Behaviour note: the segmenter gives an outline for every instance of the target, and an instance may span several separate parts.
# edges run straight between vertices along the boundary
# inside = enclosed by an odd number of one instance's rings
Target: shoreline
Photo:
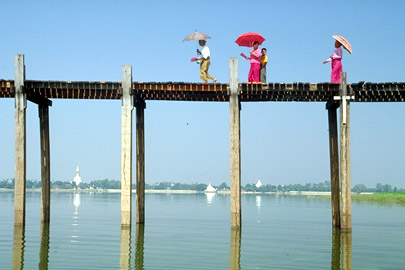
[[[292,195],[315,196],[330,196],[331,192],[306,191],[299,191],[277,192],[263,192],[245,191],[241,191],[241,194],[271,195],[277,195],[275,196],[286,195]],[[226,195],[230,194],[230,190],[223,190],[212,192],[199,191],[191,190],[145,190],[145,193],[156,194],[222,194]],[[79,193],[83,192],[84,193],[121,193],[121,189],[51,189],[51,192],[72,192]],[[8,189],[0,188],[0,192],[13,192],[15,189]],[[26,192],[41,192],[40,188],[36,189],[26,189]],[[136,190],[134,188],[131,193],[136,194]]]

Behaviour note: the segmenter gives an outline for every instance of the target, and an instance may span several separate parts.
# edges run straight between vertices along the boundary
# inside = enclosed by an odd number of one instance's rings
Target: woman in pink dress
[[[342,44],[338,41],[336,39],[335,44],[335,48],[336,48],[333,53],[327,60],[323,61],[323,65],[324,64],[331,61],[332,70],[331,75],[331,82],[333,82],[340,83],[341,79],[342,65],[341,61],[343,52],[342,49]]]
[[[259,48],[259,43],[260,42],[257,41],[253,42],[253,48],[250,52],[249,50],[250,56],[250,57],[245,56],[245,59],[250,60],[251,65],[248,76],[248,82],[260,82],[260,69],[261,67],[260,62],[260,58],[261,52]]]

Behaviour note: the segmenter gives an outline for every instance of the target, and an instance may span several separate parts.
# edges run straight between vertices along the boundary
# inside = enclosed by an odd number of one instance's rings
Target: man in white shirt
[[[207,84],[209,79],[210,79],[214,82],[216,82],[216,78],[212,77],[209,73],[208,75],[208,69],[210,65],[210,51],[208,47],[207,45],[206,47],[206,41],[204,40],[199,40],[199,45],[202,46],[202,50],[197,49],[197,54],[202,56],[198,59],[200,62],[200,77],[203,81],[204,79],[204,83]]]

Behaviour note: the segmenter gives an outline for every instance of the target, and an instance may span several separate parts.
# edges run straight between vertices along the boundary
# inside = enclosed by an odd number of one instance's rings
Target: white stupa
[[[263,186],[263,185],[260,179],[259,179],[255,185],[258,189],[259,188],[262,186]]]
[[[77,166],[76,169],[76,174],[73,180],[73,181],[76,185],[77,186],[81,183],[83,182],[79,174],[79,166]]]
[[[216,192],[216,189],[209,183],[207,186],[207,187],[204,192]]]

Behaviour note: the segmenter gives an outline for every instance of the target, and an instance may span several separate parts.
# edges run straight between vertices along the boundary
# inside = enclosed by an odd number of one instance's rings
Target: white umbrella
[[[195,32],[192,33],[186,36],[183,40],[183,42],[186,41],[203,40],[211,39],[211,37],[204,33],[195,31]]]

